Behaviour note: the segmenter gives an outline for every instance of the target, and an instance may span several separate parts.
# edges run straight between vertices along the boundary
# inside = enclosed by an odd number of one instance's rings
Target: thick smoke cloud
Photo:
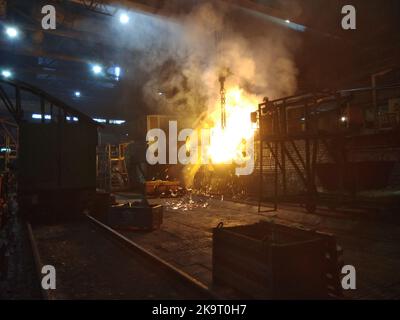
[[[247,93],[262,97],[266,96],[274,98],[292,94],[296,91],[296,80],[297,72],[292,55],[298,44],[294,34],[272,25],[260,16],[214,1],[195,6],[190,13],[179,16],[161,17],[137,14],[133,20],[132,33],[124,37],[125,46],[145,52],[138,62],[140,71],[147,75],[142,90],[144,100],[150,113],[165,113],[189,115],[197,115],[208,108],[213,108],[219,96],[219,84],[218,79],[221,73],[228,74],[227,87],[238,86],[244,89]]]

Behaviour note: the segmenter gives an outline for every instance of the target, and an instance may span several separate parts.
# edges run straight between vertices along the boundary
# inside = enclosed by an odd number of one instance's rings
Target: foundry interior
[[[0,299],[268,299],[400,299],[400,45],[400,1],[365,0],[339,1],[296,0],[0,0]]]

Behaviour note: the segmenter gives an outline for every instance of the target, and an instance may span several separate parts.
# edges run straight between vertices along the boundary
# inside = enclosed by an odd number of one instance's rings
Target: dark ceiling
[[[22,31],[19,39],[11,41],[2,34],[0,38],[0,67],[12,69],[16,78],[37,86],[94,117],[104,117],[118,119],[130,119],[141,113],[145,113],[146,105],[142,93],[142,84],[150,76],[143,67],[139,68],[141,58],[149,53],[144,49],[134,49],[123,41],[116,40],[124,31],[123,26],[116,26],[115,21],[123,10],[158,16],[185,15],[200,1],[190,0],[174,0],[170,1],[152,0],[145,1],[115,0],[106,1],[76,0],[65,1],[0,0],[5,9],[0,14],[0,20],[4,28],[12,23]],[[231,19],[232,27],[245,32],[246,25],[259,24],[258,32],[261,36],[267,26],[259,16],[287,19],[308,29],[303,33],[292,29],[287,32],[297,33],[302,43],[294,49],[298,75],[299,90],[308,91],[323,88],[339,88],[358,85],[367,80],[369,74],[385,68],[398,66],[400,54],[400,1],[394,0],[377,1],[359,0],[344,1],[324,0],[258,0],[219,1],[236,10]],[[345,31],[340,28],[342,6],[350,3],[357,7],[357,30]],[[52,3],[57,9],[57,29],[44,31],[41,27],[41,6]],[[91,69],[94,63],[101,63],[106,70],[102,77],[94,75]],[[112,71],[115,66],[122,67],[122,74],[118,81]],[[79,99],[73,95],[75,91],[81,91]],[[254,19],[251,13],[256,13],[258,18]],[[288,29],[284,23],[279,28]],[[110,30],[116,31],[114,37]]]

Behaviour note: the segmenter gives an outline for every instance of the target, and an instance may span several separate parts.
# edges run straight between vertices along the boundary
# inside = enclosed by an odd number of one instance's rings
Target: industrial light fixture
[[[8,78],[12,76],[12,72],[9,70],[2,70],[1,74],[4,78]]]
[[[121,74],[121,68],[117,66],[116,68],[115,66],[114,72],[116,77],[119,78]]]
[[[42,119],[42,115],[40,114],[32,114],[32,119]],[[49,120],[51,120],[52,116],[51,118],[51,115],[45,114],[44,117],[44,119]]]
[[[116,125],[121,125],[127,122],[125,121],[127,120],[118,120],[110,119],[106,120],[108,119],[97,118],[93,118],[93,120],[99,123],[106,123]]]
[[[71,117],[67,116],[66,119],[68,121],[72,121],[77,122],[80,120],[76,117]]]
[[[92,70],[94,74],[100,74],[102,71],[102,67],[99,65],[97,64],[92,66]]]
[[[6,27],[5,31],[6,35],[10,38],[14,38],[18,37],[19,33],[19,30],[15,27],[8,26],[10,27]]]
[[[111,124],[120,125],[125,123],[127,121],[123,120],[109,120],[110,125]]]
[[[93,120],[99,123],[105,123],[108,121],[105,119],[97,118],[93,118]]]
[[[122,24],[126,24],[129,23],[130,18],[129,17],[126,13],[122,13],[119,18],[119,19]]]

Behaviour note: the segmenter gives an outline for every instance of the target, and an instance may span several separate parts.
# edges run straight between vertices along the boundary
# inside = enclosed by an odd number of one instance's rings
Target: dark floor
[[[255,205],[210,199],[192,202],[187,197],[178,199],[155,199],[150,201],[165,204],[164,222],[160,230],[149,232],[119,231],[138,244],[212,288],[212,268],[211,264],[212,228],[222,221],[227,226],[253,223],[265,219],[273,219],[312,227],[335,234],[339,245],[343,248],[345,264],[355,265],[357,272],[357,290],[344,292],[347,299],[400,299],[400,224],[386,223],[357,214],[322,211],[317,214],[306,213],[302,208],[280,206],[279,211],[259,214]],[[42,257],[42,263],[54,265],[57,271],[57,288],[53,296],[58,299],[179,299],[198,298],[193,291],[140,256],[130,256],[88,223],[77,223],[61,226],[45,226],[32,228]],[[7,232],[13,235],[10,255],[9,268],[5,281],[0,281],[0,299],[41,299],[28,237],[24,226],[16,216],[12,216]],[[136,198],[131,194],[122,194],[117,197],[122,202]]]
[[[379,222],[365,218],[361,215],[353,216],[349,214],[326,212],[320,212],[313,214],[306,213],[303,208],[283,207],[277,212],[258,214],[256,206],[253,205],[210,199],[201,205],[188,205],[190,200],[174,199],[158,199],[150,201],[165,204],[164,222],[160,230],[148,233],[125,231],[120,231],[126,236],[145,248],[188,273],[208,286],[212,286],[211,280],[212,270],[211,264],[212,236],[211,230],[222,220],[226,226],[232,226],[257,222],[263,219],[274,219],[317,228],[322,231],[330,232],[336,235],[338,244],[343,248],[345,264],[350,264],[355,266],[357,273],[357,289],[353,291],[345,291],[345,297],[355,299],[400,299],[400,232],[400,225]],[[125,194],[120,194],[118,198],[122,202],[132,200],[135,195]]]
[[[139,255],[133,255],[107,238],[95,227],[86,221],[61,225],[45,226],[33,226],[33,232],[37,242],[43,265],[49,264],[56,268],[57,280],[57,288],[51,292],[51,298],[58,299],[200,299],[200,295],[183,283]]]
[[[25,223],[11,211],[7,224],[0,230],[0,236],[6,243],[7,251],[6,249],[7,260],[0,276],[0,299],[15,300],[42,299],[40,290],[29,238]]]

